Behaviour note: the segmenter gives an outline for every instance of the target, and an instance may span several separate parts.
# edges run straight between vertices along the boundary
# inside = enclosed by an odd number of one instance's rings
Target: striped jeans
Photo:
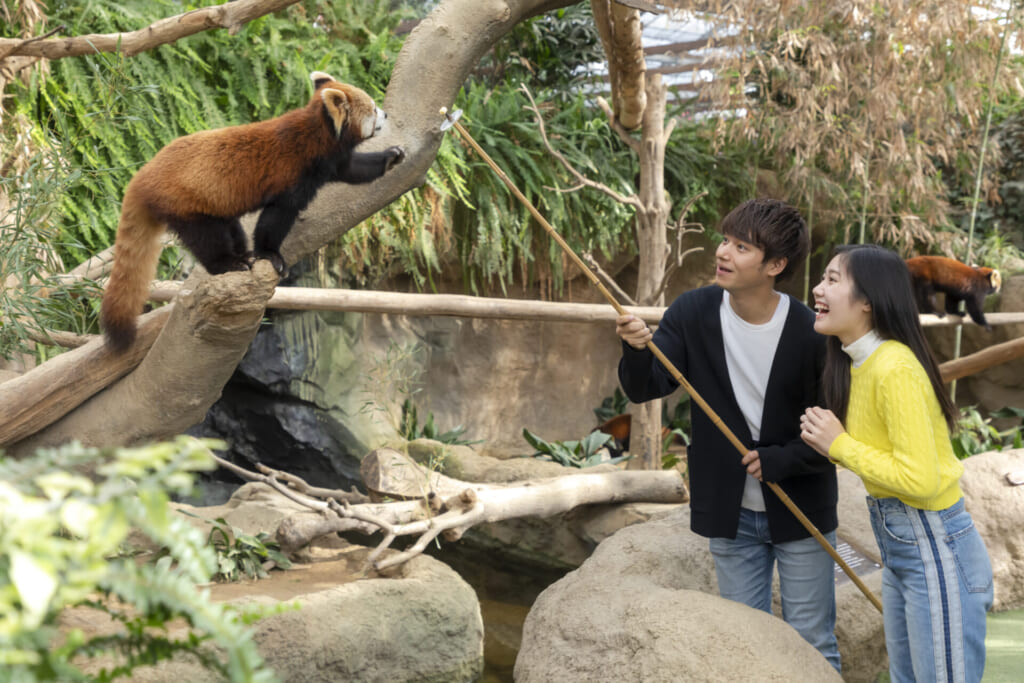
[[[973,683],[981,680],[985,661],[986,614],[993,601],[993,579],[991,565],[984,543],[964,507],[963,499],[945,510],[931,511],[916,509],[895,498],[877,499],[869,496],[867,500],[873,529],[884,566],[882,594],[885,634],[892,683],[928,682]]]

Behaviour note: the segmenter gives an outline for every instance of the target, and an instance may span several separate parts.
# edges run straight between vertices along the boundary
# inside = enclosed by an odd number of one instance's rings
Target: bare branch
[[[261,464],[258,468],[260,472],[283,482],[291,489],[312,497],[321,498],[338,501],[347,504],[369,502],[369,498],[356,490],[346,491],[342,489],[329,489],[311,486],[304,480],[292,474],[271,468]]]
[[[530,101],[530,105],[523,108],[532,112],[537,123],[541,134],[543,143],[551,155],[562,164],[571,175],[576,178],[579,184],[599,190],[616,201],[633,207],[638,210],[642,210],[643,206],[636,195],[625,196],[605,185],[589,179],[576,170],[561,153],[554,149],[547,136],[542,117],[530,92],[526,86],[522,85],[520,89]]]
[[[668,265],[658,287],[655,291],[655,296],[659,297],[665,292],[670,281],[676,270],[681,267],[686,257],[693,253],[702,251],[703,247],[694,247],[684,251],[682,247],[682,240],[686,234],[699,234],[704,232],[704,226],[698,223],[688,223],[685,219],[693,205],[697,200],[706,195],[708,191],[703,191],[689,198],[678,218],[668,229],[675,231],[676,235],[676,260]],[[671,128],[675,120],[673,119],[669,127]]]
[[[347,504],[369,502],[369,498],[357,491],[346,491],[338,489],[326,489],[312,486],[297,476],[258,464],[259,475],[218,456],[213,455],[214,460],[222,467],[249,481],[259,482],[270,486],[293,501],[316,510],[326,510],[330,504],[317,499],[326,499]]]
[[[621,302],[635,306],[636,304],[635,300],[626,293],[610,275],[601,268],[590,252],[585,252],[580,256],[588,266],[619,298]]]
[[[226,28],[233,34],[237,33],[245,23],[295,4],[298,0],[237,0],[212,7],[206,7],[157,21],[145,28],[130,32],[113,34],[92,34],[70,38],[52,39],[0,39],[0,53],[7,57],[19,56],[42,57],[50,60],[106,52],[118,52],[131,56],[209,29]]]
[[[82,346],[99,337],[98,335],[90,334],[83,335],[65,331],[47,330],[29,331],[26,336],[30,341],[47,346],[55,346],[63,348],[77,348]]]

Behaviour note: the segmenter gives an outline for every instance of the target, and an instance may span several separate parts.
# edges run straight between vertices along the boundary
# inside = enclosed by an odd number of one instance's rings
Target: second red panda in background
[[[200,132],[178,138],[164,147],[136,173],[125,191],[115,244],[115,261],[103,301],[101,319],[108,342],[116,351],[124,351],[136,338],[136,318],[145,304],[161,250],[160,236],[169,228],[210,274],[248,269],[255,258],[268,258],[280,274],[287,268],[278,250],[299,215],[326,182],[366,183],[378,178],[405,158],[401,147],[391,147],[381,152],[357,153],[354,148],[380,131],[387,115],[359,88],[337,82],[323,72],[311,73],[315,92],[307,105],[270,120]],[[249,251],[239,217],[261,208],[253,238],[253,251]]]
[[[999,292],[1001,285],[1001,276],[998,270],[986,267],[973,267],[951,258],[940,256],[919,256],[905,260],[912,277],[915,294],[920,312],[936,314],[941,318],[944,314],[936,309],[934,295],[938,291],[945,294],[945,313],[959,315],[958,305],[961,300],[965,302],[967,311],[973,321],[987,330],[992,330],[983,313],[984,298],[989,294]]]

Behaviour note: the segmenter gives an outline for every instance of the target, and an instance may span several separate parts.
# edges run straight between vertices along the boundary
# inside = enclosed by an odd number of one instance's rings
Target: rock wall
[[[568,323],[342,313],[272,311],[220,400],[194,433],[226,438],[232,445],[231,457],[241,464],[258,461],[296,473],[311,483],[330,487],[358,483],[358,463],[364,454],[395,439],[402,401],[410,395],[416,405],[421,426],[430,413],[440,431],[465,426],[464,439],[483,442],[474,447],[482,454],[504,458],[532,452],[521,435],[524,428],[549,441],[580,439],[598,424],[593,410],[618,387],[616,370],[621,348],[611,323]],[[1024,406],[1024,362],[1024,358],[958,382],[958,404],[978,404],[984,414],[1005,406]],[[996,326],[991,333],[971,324],[964,327],[963,355],[1024,334],[1024,325]],[[709,244],[667,295],[669,301],[681,291],[706,283],[712,251]],[[1024,311],[1024,276],[1008,277],[994,307],[998,311]],[[954,328],[931,328],[927,335],[940,361],[952,357]],[[599,293],[578,277],[565,293],[568,300],[587,303],[604,302]],[[804,279],[799,273],[784,288],[799,298]],[[402,368],[402,349],[417,349],[412,365]],[[628,269],[619,274],[628,292],[630,278]],[[540,296],[533,291],[517,293],[525,298]],[[299,284],[314,284],[307,275]]]

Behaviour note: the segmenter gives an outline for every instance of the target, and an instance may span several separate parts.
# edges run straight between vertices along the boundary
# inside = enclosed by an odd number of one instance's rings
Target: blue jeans
[[[837,671],[841,671],[840,657],[834,631],[836,618],[834,560],[814,537],[796,541],[777,543],[771,542],[766,514],[742,508],[736,539],[710,538],[710,548],[715,564],[720,596],[771,613],[773,565],[778,564],[783,619],[820,652]],[[823,535],[835,547],[836,539],[834,531]]]
[[[876,499],[869,496],[867,500],[873,529],[884,566],[882,596],[886,644],[890,662],[891,683],[919,682],[975,682],[981,680],[985,661],[986,614],[993,601],[993,575],[987,551],[961,498],[956,504],[942,511],[925,511],[907,505],[895,498]]]

